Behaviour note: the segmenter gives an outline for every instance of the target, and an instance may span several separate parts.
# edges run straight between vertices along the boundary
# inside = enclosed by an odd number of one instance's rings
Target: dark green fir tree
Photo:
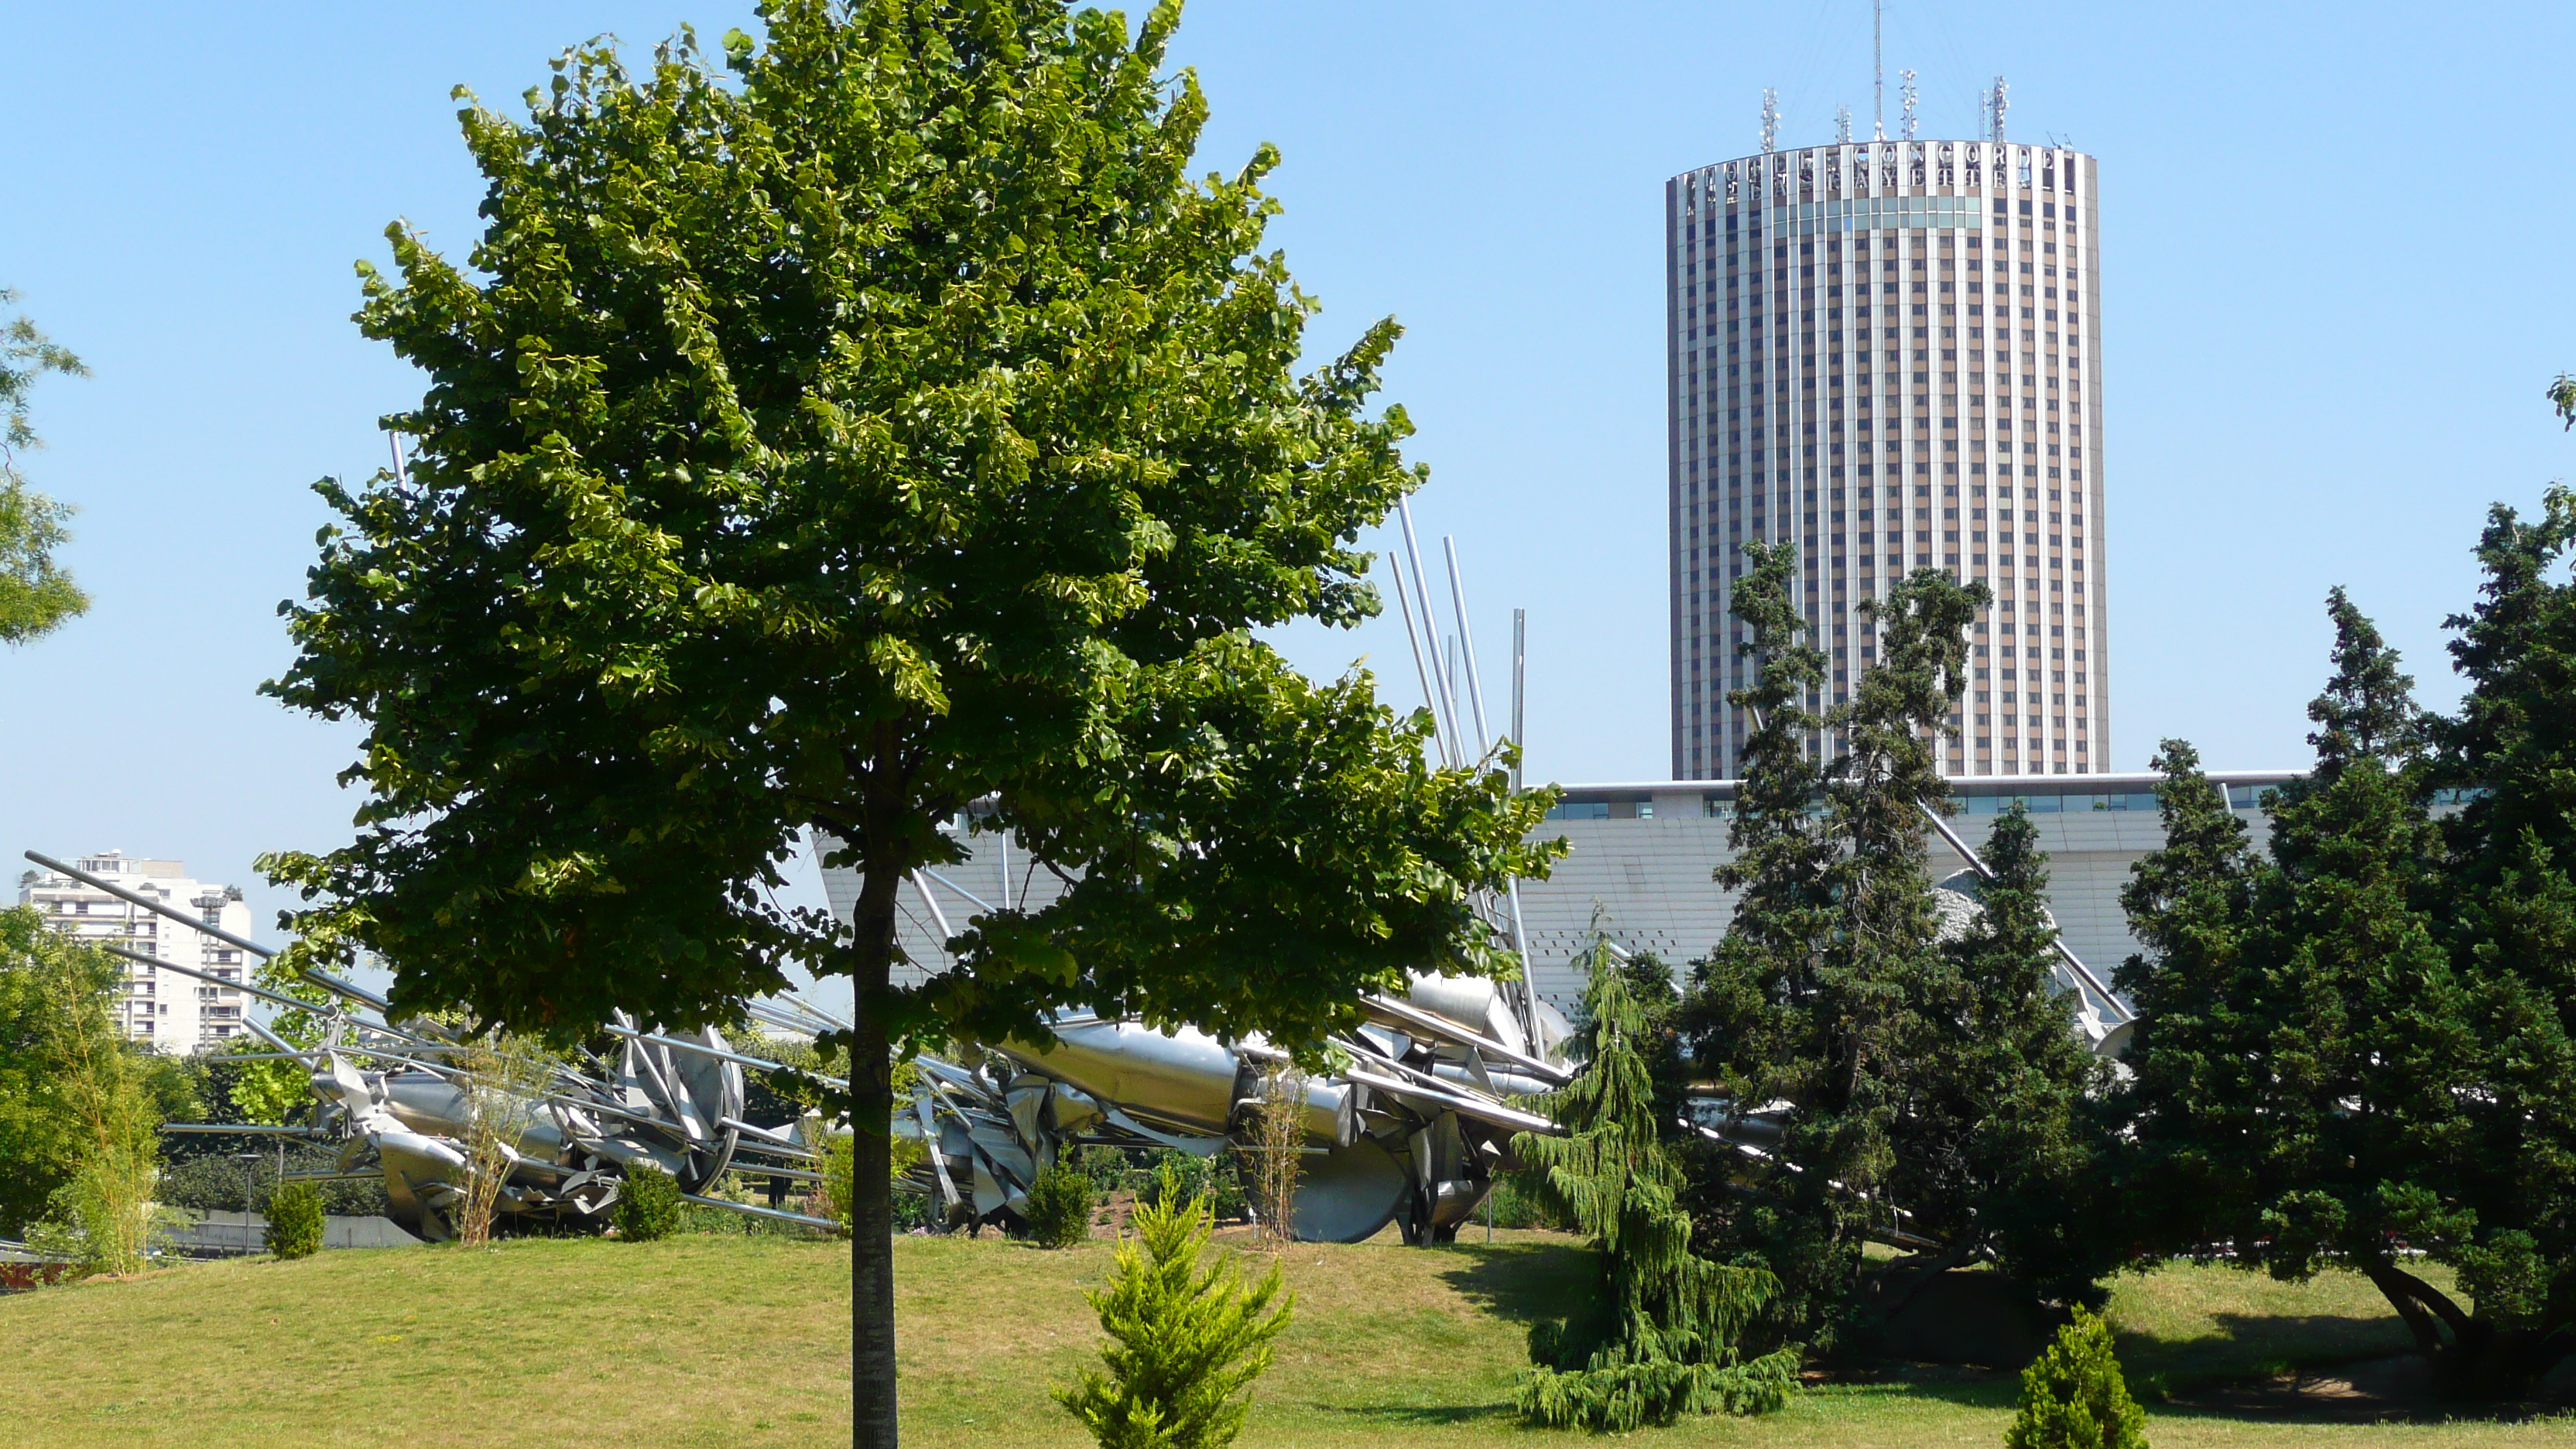
[[[1525,1134],[1515,1139],[1514,1151],[1535,1170],[1553,1209],[1593,1240],[1601,1277],[1586,1313],[1542,1323],[1530,1332],[1531,1368],[1515,1394],[1521,1415],[1533,1424],[1619,1432],[1672,1421],[1691,1412],[1756,1413],[1780,1407],[1797,1381],[1798,1351],[1787,1347],[1747,1362],[1737,1347],[1746,1327],[1777,1287],[1763,1269],[1718,1264],[1692,1252],[1692,1221],[1680,1202],[1682,1170],[1660,1141],[1654,1083],[1646,1053],[1649,1015],[1605,939],[1597,937],[1587,959],[1589,978],[1577,1047],[1588,1063],[1574,1082],[1541,1100],[1540,1108],[1568,1130],[1562,1138]]]

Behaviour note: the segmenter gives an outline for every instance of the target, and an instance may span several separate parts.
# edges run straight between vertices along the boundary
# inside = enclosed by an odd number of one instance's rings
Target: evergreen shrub
[[[681,1229],[687,1205],[675,1180],[667,1173],[648,1163],[637,1163],[627,1170],[613,1216],[619,1238],[627,1241],[644,1242],[666,1238]]]
[[[2108,1324],[2079,1306],[2052,1346],[2023,1372],[2020,1412],[2005,1438],[2007,1449],[2146,1449],[2143,1412],[2130,1395],[2116,1359]]]
[[[277,1188],[269,1197],[267,1243],[270,1252],[280,1259],[295,1259],[310,1256],[323,1248],[326,1226],[325,1202],[320,1191],[310,1183],[287,1183]]]
[[[1166,1169],[1132,1219],[1134,1237],[1121,1238],[1111,1281],[1088,1297],[1109,1340],[1102,1350],[1104,1367],[1056,1389],[1055,1396],[1106,1449],[1169,1445],[1176,1449],[1222,1449],[1235,1441],[1249,1407],[1248,1396],[1238,1397],[1272,1361],[1272,1342],[1290,1323],[1294,1295],[1282,1298],[1282,1271],[1275,1260],[1262,1279],[1247,1289],[1233,1256],[1202,1270],[1201,1257],[1212,1236],[1214,1216],[1207,1197],[1181,1195],[1174,1173]]]
[[[1069,1164],[1059,1163],[1040,1173],[1026,1193],[1024,1215],[1027,1237],[1039,1246],[1052,1249],[1069,1247],[1087,1240],[1095,1201],[1091,1177]]]

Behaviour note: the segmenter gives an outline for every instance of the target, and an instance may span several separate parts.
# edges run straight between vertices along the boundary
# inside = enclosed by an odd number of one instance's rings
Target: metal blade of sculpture
[[[1336,1068],[1304,1085],[1303,1150],[1292,1229],[1304,1241],[1357,1242],[1396,1221],[1408,1243],[1449,1241],[1489,1193],[1495,1174],[1516,1166],[1508,1145],[1516,1132],[1555,1133],[1554,1123],[1510,1104],[1571,1079],[1556,1057],[1569,1033],[1562,1015],[1498,982],[1416,975],[1405,996],[1364,999],[1367,1024],[1332,1042]],[[1036,1176],[1081,1144],[1168,1148],[1207,1157],[1248,1136],[1262,1104],[1263,1076],[1286,1057],[1256,1037],[1229,1045],[1188,1027],[1165,1033],[1134,1022],[1067,1013],[1050,1022],[1054,1044],[992,1043],[967,1063],[923,1055],[912,1117],[896,1130],[928,1146],[910,1186],[935,1195],[951,1222],[1019,1212]],[[1534,1035],[1522,1027],[1524,1010],[1537,1023]]]
[[[728,1172],[810,1180],[816,1175],[795,1165],[821,1158],[823,1124],[814,1116],[773,1128],[746,1121],[745,1066],[780,1071],[780,1064],[737,1051],[714,1028],[668,1033],[647,1030],[620,1012],[603,1029],[618,1043],[613,1053],[583,1052],[546,1064],[540,1084],[507,1085],[515,1131],[499,1146],[505,1177],[494,1197],[496,1212],[523,1220],[600,1221],[617,1199],[624,1172],[642,1162],[668,1173],[691,1200],[727,1210],[833,1229],[831,1220],[714,1197]],[[304,976],[335,999],[322,1006],[119,946],[107,946],[112,955],[253,995],[321,1020],[324,1042],[305,1051],[251,1022],[249,1028],[280,1055],[309,1062],[313,1100],[306,1122],[280,1127],[172,1123],[165,1132],[293,1134],[340,1146],[335,1175],[381,1174],[397,1224],[432,1241],[454,1237],[453,1215],[469,1193],[477,1086],[491,1083],[460,1062],[474,1059],[468,1046],[435,1022],[391,1019],[386,999],[318,970]],[[27,858],[265,959],[274,953],[150,898],[32,851]],[[768,1005],[758,1014],[809,1030],[832,1030],[840,1024],[800,1002],[794,1012]]]

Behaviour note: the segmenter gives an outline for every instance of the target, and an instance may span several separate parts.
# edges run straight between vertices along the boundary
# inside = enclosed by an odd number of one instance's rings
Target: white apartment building
[[[31,870],[21,875],[18,901],[44,913],[67,936],[189,966],[229,980],[240,980],[248,967],[243,952],[210,935],[177,924],[73,878],[50,871]],[[122,1013],[128,1036],[164,1052],[189,1053],[244,1033],[245,994],[240,991],[128,961]],[[75,866],[140,895],[148,895],[239,937],[249,935],[251,914],[238,888],[189,879],[183,862],[132,858],[112,850],[76,859]]]
[[[1811,708],[1840,704],[1877,654],[1862,604],[1920,567],[1987,584],[1995,601],[1973,628],[1972,675],[1940,758],[1951,777],[2101,774],[2109,764],[2097,162],[2068,148],[1987,140],[1894,139],[1772,150],[1687,171],[1666,184],[1672,775],[1680,781],[1734,777],[1750,723],[1726,696],[1747,681],[1729,596],[1753,540],[1795,545],[1794,600],[1828,664]]]

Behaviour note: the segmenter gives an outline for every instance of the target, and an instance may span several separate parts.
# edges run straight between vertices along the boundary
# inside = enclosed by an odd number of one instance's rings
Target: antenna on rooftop
[[[1779,115],[1776,90],[1766,86],[1763,96],[1761,150],[1766,154],[1774,152],[1776,148],[1779,120]]]
[[[1884,125],[1883,15],[1883,0],[1873,0],[1873,52],[1874,140],[1886,140]]]
[[[1850,108],[1846,105],[1837,107],[1836,120],[1836,144],[1848,144],[1852,141]]]
[[[2006,116],[2008,108],[2008,96],[2005,78],[1998,74],[1993,80],[1987,99],[1987,119],[1988,139],[1999,144],[2006,140]]]
[[[1901,136],[1908,141],[1915,139],[1917,130],[1917,113],[1916,72],[1910,69],[1900,71],[1902,108]]]

